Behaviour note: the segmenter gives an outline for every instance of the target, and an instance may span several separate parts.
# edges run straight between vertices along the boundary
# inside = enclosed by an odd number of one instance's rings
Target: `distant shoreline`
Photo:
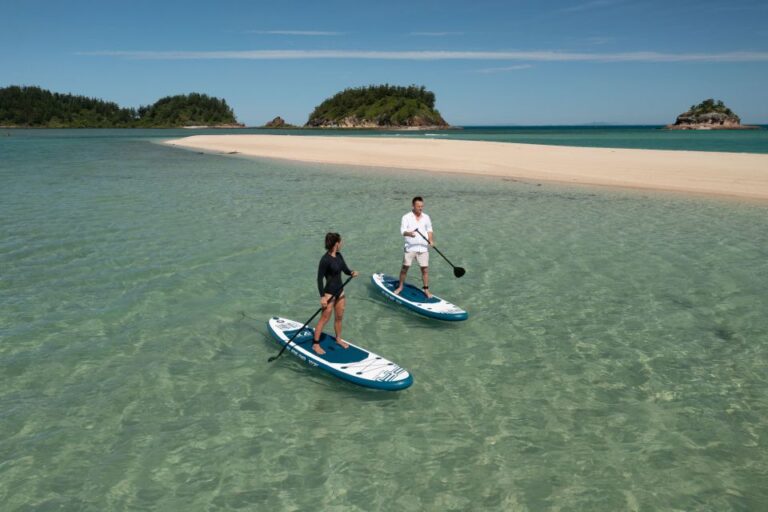
[[[255,128],[239,124],[235,125],[228,124],[226,125],[206,125],[184,126],[152,127],[129,126],[113,127],[61,127],[39,126],[0,125],[0,129],[40,130],[167,130],[190,129],[238,129]]]
[[[329,164],[429,171],[557,182],[564,183],[677,192],[768,201],[768,154],[705,152],[701,151],[626,149],[556,146],[480,141],[386,137],[300,136],[231,134],[227,135],[199,135],[166,141],[169,145],[224,154],[231,154]]]
[[[749,125],[727,126],[715,126],[708,124],[691,124],[687,125],[668,125],[664,127],[665,130],[680,131],[728,131],[751,130],[759,130],[763,128],[758,125]]]
[[[335,130],[344,131],[420,131],[438,129],[444,131],[471,129],[525,129],[529,128],[536,129],[551,128],[556,129],[560,128],[565,129],[570,128],[587,129],[640,128],[657,129],[664,131],[667,125],[661,124],[609,124],[505,124],[483,125],[453,125],[446,127],[394,127],[390,128],[384,127],[369,128],[349,127],[307,127],[294,125],[289,127],[272,128],[261,125],[254,125],[192,126],[164,127],[58,127],[38,126],[0,125],[0,129],[73,130],[164,130],[187,129],[223,129],[280,130],[331,131]],[[750,129],[768,129],[768,123],[759,123],[746,126]],[[705,131],[721,131],[719,130],[701,130]]]

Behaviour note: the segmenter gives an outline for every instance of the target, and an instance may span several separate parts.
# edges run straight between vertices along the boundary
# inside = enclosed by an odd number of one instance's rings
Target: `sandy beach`
[[[330,164],[406,169],[503,177],[524,180],[535,180],[700,194],[767,201],[768,197],[768,155],[758,154],[570,147],[476,141],[424,139],[385,137],[291,136],[277,135],[198,135],[167,141],[172,145],[211,152],[234,153],[250,156]]]

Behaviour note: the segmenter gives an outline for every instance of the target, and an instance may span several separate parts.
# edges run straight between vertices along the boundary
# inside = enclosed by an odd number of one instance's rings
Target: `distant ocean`
[[[182,150],[157,143],[162,139],[222,130],[0,130],[0,509],[4,511],[191,511],[376,510],[581,511],[674,510],[759,511],[768,504],[768,218],[766,205],[645,192],[510,181],[504,179],[239,158]],[[304,321],[318,308],[315,275],[327,230],[343,234],[345,260],[362,275],[348,284],[344,337],[397,362],[413,373],[415,385],[400,393],[374,392],[328,377],[288,356],[267,364],[278,349],[264,325],[273,314]],[[649,127],[473,128],[423,133],[324,131],[279,133],[462,138],[586,146],[767,152],[768,132],[663,132]],[[470,319],[457,325],[425,320],[377,299],[369,283],[371,272],[397,273],[403,256],[399,222],[415,194],[425,195],[440,250],[468,272],[459,280],[436,253],[430,263],[430,289],[470,311]]]
[[[423,136],[433,136],[471,140],[570,146],[643,149],[706,151],[756,153],[768,153],[768,125],[756,130],[671,131],[658,126],[538,126],[534,127],[516,126],[467,126],[461,130],[441,132],[428,132]]]
[[[298,135],[322,135],[436,138],[567,146],[615,148],[704,151],[754,153],[768,153],[768,126],[753,130],[671,131],[659,126],[467,126],[456,129],[413,131],[359,130],[274,130],[252,129],[255,133],[278,133]]]
[[[435,138],[586,147],[703,151],[752,153],[768,153],[768,125],[761,125],[762,129],[748,130],[677,131],[663,130],[661,126],[469,126],[446,130],[403,131],[381,130],[317,129],[289,129],[273,130],[257,128],[208,130],[204,129],[150,130],[0,130],[0,136],[22,134],[26,137],[125,137],[170,138],[201,134],[252,133],[261,134],[387,137]]]

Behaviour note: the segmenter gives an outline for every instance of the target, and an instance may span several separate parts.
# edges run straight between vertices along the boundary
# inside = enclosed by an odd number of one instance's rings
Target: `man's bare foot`
[[[312,348],[315,353],[319,355],[323,355],[326,353],[325,352],[319,343],[313,343]]]
[[[393,292],[395,295],[399,295],[403,288],[402,286],[398,286]]]
[[[342,339],[337,339],[337,344],[339,344],[342,348],[347,349],[349,348],[349,344],[345,341]]]
[[[428,299],[431,299],[433,296],[429,290],[427,289],[425,289],[423,290],[425,294]]]

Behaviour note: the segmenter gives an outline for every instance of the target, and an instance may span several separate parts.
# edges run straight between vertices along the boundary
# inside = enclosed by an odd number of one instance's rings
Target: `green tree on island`
[[[346,89],[321,103],[310,115],[306,125],[314,127],[325,126],[375,126],[386,127],[409,126],[447,126],[446,122],[435,108],[435,94],[422,86],[405,86],[379,85]]]
[[[115,103],[76,95],[56,93],[37,87],[10,86],[0,89],[0,126],[63,128],[167,128],[197,125],[212,126],[237,124],[234,113],[224,100],[197,93],[165,97],[151,105],[143,106],[138,109],[122,108]]]
[[[136,119],[135,109],[121,108],[115,103],[82,96],[56,93],[36,87],[27,87],[12,86],[0,89],[0,125],[11,126],[46,127],[54,128],[71,127],[77,128],[86,127],[128,127],[133,125]]]
[[[204,94],[192,93],[188,95],[169,96],[162,98],[150,106],[140,107],[138,111],[139,115],[137,125],[144,127],[171,126],[178,127],[197,125],[211,126],[236,123],[234,113],[225,100],[211,97]]]
[[[719,113],[731,116],[735,116],[732,110],[724,105],[724,103],[720,100],[715,100],[710,98],[703,101],[700,104],[691,106],[688,113],[692,115],[698,115],[712,113]]]

